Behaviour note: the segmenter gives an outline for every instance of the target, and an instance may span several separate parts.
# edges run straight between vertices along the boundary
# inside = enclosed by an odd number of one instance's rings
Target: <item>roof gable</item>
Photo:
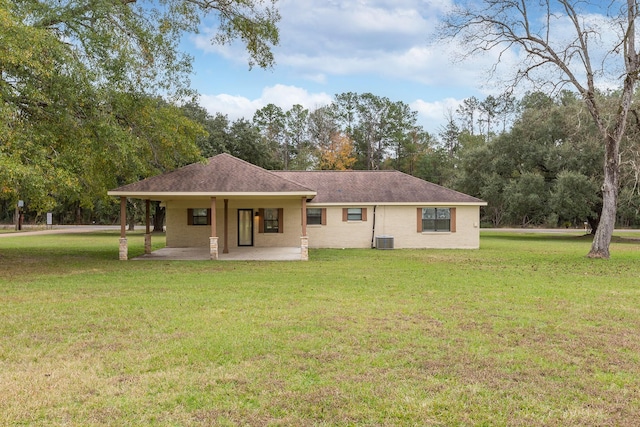
[[[286,177],[281,176],[228,154],[220,154],[202,162],[194,163],[167,173],[159,175],[117,188],[110,193],[183,193],[250,193],[305,193],[313,195],[315,191],[298,183],[290,181]]]

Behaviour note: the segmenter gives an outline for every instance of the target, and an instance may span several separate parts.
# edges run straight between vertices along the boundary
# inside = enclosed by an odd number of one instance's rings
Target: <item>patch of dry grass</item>
[[[589,246],[588,237],[484,234],[480,251],[424,251],[314,250],[308,263],[246,262],[117,262],[117,236],[108,232],[90,235],[6,238],[0,241],[0,334],[0,425],[79,425],[468,425],[633,426],[640,417],[640,273],[636,266],[640,256],[638,241],[616,240],[610,261],[585,259]],[[142,239],[131,238],[131,252],[142,251]]]

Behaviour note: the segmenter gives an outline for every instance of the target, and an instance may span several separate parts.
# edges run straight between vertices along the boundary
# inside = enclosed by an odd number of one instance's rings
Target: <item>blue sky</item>
[[[457,64],[452,60],[459,48],[452,44],[435,44],[433,33],[441,17],[451,6],[451,0],[279,0],[278,7],[282,18],[279,24],[281,43],[274,49],[276,64],[272,70],[249,69],[246,54],[240,44],[221,46],[211,44],[212,30],[208,30],[206,21],[200,34],[186,37],[182,45],[194,58],[194,72],[191,85],[201,94],[200,103],[212,113],[218,112],[228,115],[231,120],[243,117],[251,119],[256,110],[272,102],[286,110],[297,103],[311,109],[330,103],[334,95],[345,92],[371,93],[407,103],[418,113],[419,123],[432,134],[437,134],[446,121],[447,112],[454,112],[463,99],[473,96],[483,99],[489,94],[498,95],[504,91],[488,73],[497,56],[490,54]],[[516,53],[503,58],[506,71],[517,58]]]

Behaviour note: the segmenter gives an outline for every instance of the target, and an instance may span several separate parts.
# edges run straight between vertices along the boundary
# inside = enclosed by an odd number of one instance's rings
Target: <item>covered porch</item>
[[[263,259],[269,251],[280,252],[282,248],[297,247],[300,260],[308,260],[308,248],[306,203],[317,195],[316,191],[261,168],[227,154],[220,154],[201,162],[194,163],[172,171],[123,186],[107,193],[120,199],[120,260],[128,260],[128,248],[126,232],[127,214],[127,198],[146,201],[145,255],[151,255],[150,201],[159,201],[166,206],[166,229],[167,247],[177,251],[190,248],[198,252],[205,251],[211,261],[227,257],[261,251]]]
[[[133,259],[168,260],[265,260],[279,261],[300,260],[304,261],[308,260],[307,218],[306,213],[307,197],[300,197],[288,198],[295,205],[296,216],[299,220],[299,225],[292,229],[296,242],[288,240],[290,244],[269,246],[254,246],[253,230],[261,227],[253,224],[263,221],[264,209],[257,210],[249,209],[230,209],[230,199],[226,197],[219,201],[217,197],[210,197],[206,199],[207,209],[201,209],[208,217],[197,230],[199,236],[204,237],[208,236],[207,246],[185,244],[170,245],[157,251],[152,251],[151,214],[151,199],[145,199],[145,229],[144,242],[145,254]],[[126,229],[127,221],[127,197],[121,196],[120,201],[120,235],[119,260],[128,260],[128,242]],[[243,227],[239,223],[229,224],[240,220],[240,211],[246,214],[250,227],[249,235],[250,245],[240,245],[240,235],[233,235]],[[193,209],[183,209],[191,217]],[[269,237],[279,238],[281,234],[276,233]],[[194,203],[194,199],[188,198],[189,203]],[[285,227],[282,222],[279,227]]]

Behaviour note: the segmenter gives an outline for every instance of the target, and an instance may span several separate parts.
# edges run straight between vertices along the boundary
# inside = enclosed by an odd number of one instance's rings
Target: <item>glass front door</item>
[[[253,209],[238,209],[238,246],[253,246]]]

